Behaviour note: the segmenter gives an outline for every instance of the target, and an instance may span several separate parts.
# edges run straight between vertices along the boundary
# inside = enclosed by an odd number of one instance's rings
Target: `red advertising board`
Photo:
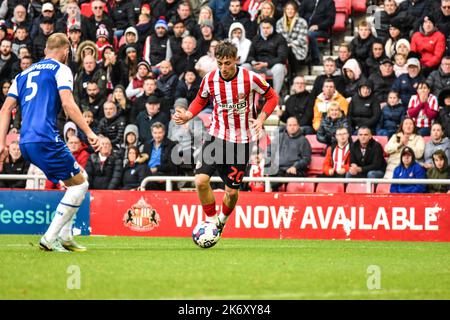
[[[250,193],[242,192],[237,206],[226,226],[225,237],[246,238],[330,239],[377,240],[423,241],[450,241],[450,196],[445,194],[397,195],[373,194],[304,194],[282,193]],[[190,237],[193,228],[204,216],[196,192],[167,192],[91,191],[91,235],[149,236],[165,236]],[[216,193],[217,210],[219,210],[223,193]]]

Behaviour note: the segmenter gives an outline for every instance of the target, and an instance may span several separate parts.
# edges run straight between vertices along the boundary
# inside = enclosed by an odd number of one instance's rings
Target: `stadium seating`
[[[352,0],[335,0],[336,13],[334,26],[333,27],[333,32],[345,32],[346,30],[346,24],[351,14],[352,10]]]
[[[367,193],[367,188],[366,183],[349,183],[346,188],[346,193]],[[372,189],[371,194],[373,191],[373,187],[372,185]]]
[[[389,194],[390,192],[390,190],[391,184],[381,183],[383,184],[378,184],[376,188],[376,193],[385,194]]]
[[[326,153],[325,152],[327,146],[324,144],[320,142],[318,142],[317,137],[317,136],[312,134],[310,135],[306,135],[306,138],[310,144],[312,149],[312,153],[314,154],[318,154],[322,155]]]
[[[323,173],[323,164],[325,157],[316,155],[312,155],[310,164],[307,172],[307,176],[311,177],[312,176],[316,176]]]
[[[318,183],[316,189],[316,193],[343,193],[344,191],[344,184],[342,183]]]
[[[80,14],[88,18],[92,16],[93,12],[92,11],[91,2],[87,3],[85,3],[81,4],[80,9]],[[108,9],[106,4],[104,4],[104,12],[108,13]]]
[[[353,12],[362,13],[366,13],[367,9],[366,0],[352,0],[351,3],[352,10]]]
[[[432,137],[431,139],[431,136],[425,136],[424,138],[423,136],[425,143],[425,144],[430,141],[431,141]]]
[[[313,183],[302,183],[290,182],[292,183],[288,183],[286,187],[286,192],[290,192],[307,193],[313,193],[315,188],[315,184]]]

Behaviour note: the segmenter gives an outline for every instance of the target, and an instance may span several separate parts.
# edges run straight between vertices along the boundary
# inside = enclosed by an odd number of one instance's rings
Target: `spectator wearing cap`
[[[196,39],[192,36],[185,36],[182,41],[182,50],[180,53],[172,55],[171,62],[174,70],[177,75],[181,76],[186,70],[195,68],[195,65],[200,57],[197,51],[197,43]]]
[[[135,124],[138,114],[142,111],[146,110],[146,103],[149,97],[153,95],[160,99],[162,95],[160,91],[157,88],[156,79],[148,77],[144,81],[143,87],[144,91],[143,95],[136,99],[136,100],[131,106],[129,117],[129,122]]]
[[[106,73],[96,62],[95,56],[91,55],[86,55],[83,60],[82,67],[75,77],[74,82],[74,97],[77,103],[79,104],[81,100],[86,99],[87,95],[86,89],[89,81],[93,81],[97,83],[100,91],[100,95],[104,97],[106,96],[107,88],[107,84]]]
[[[104,11],[105,3],[100,0],[95,0],[91,2],[91,6],[93,14],[87,21],[86,27],[87,31],[86,38],[92,41],[96,42],[96,32],[100,25],[104,25],[104,26],[108,31],[109,37],[108,39],[110,43],[114,43],[114,32],[113,30],[114,24],[112,20]]]
[[[410,53],[411,49],[410,47],[410,43],[407,39],[403,38],[398,40],[395,46],[395,53],[404,55],[406,58],[410,58]]]
[[[405,147],[401,153],[401,158],[400,163],[395,169],[393,175],[393,179],[426,179],[426,171],[420,164],[416,162],[414,150],[409,147]],[[420,184],[392,184],[390,190],[391,193],[425,193],[427,189],[426,185]]]
[[[383,107],[387,101],[387,97],[390,90],[396,78],[394,72],[393,63],[390,59],[386,57],[379,62],[378,69],[369,76],[369,80],[373,82],[373,93],[375,97],[382,106]]]
[[[195,35],[196,27],[197,23],[194,18],[192,14],[189,2],[183,0],[178,3],[177,7],[176,14],[169,19],[169,24],[168,22],[169,29],[172,29],[175,22],[176,21],[183,21],[185,27],[189,32],[190,33],[188,34]]]
[[[128,27],[125,31],[124,36],[120,42],[121,42],[119,49],[118,55],[120,59],[124,59],[126,55],[126,48],[130,45],[135,45],[139,54],[142,50],[139,41],[139,36],[138,32],[135,27]]]
[[[435,26],[435,22],[433,16],[427,15],[422,20],[419,31],[414,33],[411,38],[411,51],[421,54],[420,62],[423,67],[423,71],[425,76],[435,69],[437,69],[445,52],[446,42],[444,34],[437,30]]]
[[[170,121],[168,129],[168,138],[177,143],[178,152],[177,153],[183,160],[181,165],[185,171],[193,173],[194,165],[197,161],[198,156],[200,152],[202,143],[206,137],[206,129],[202,121],[199,117],[195,117],[190,121],[182,125],[177,125],[174,120]],[[188,110],[188,101],[184,98],[178,98],[174,104],[175,111],[183,109]]]
[[[112,45],[108,41],[109,35],[108,31],[104,25],[100,25],[100,26],[97,30],[96,35],[97,39],[96,44],[98,51],[98,58],[97,63],[101,63],[103,60],[103,52],[104,48],[108,46],[111,47]]]
[[[27,28],[27,30],[30,30],[31,26],[31,22],[28,15],[27,10],[27,9],[23,4],[19,4],[15,3],[12,1],[8,1],[8,6],[13,14],[6,22],[7,29],[15,31],[15,29],[19,26],[23,26]],[[11,5],[13,7],[9,7]],[[6,15],[9,16],[11,15]]]
[[[439,96],[440,93],[443,88],[450,86],[450,56],[444,56],[441,61],[439,69],[432,72],[428,77],[426,81],[435,96]]]
[[[56,18],[55,9],[52,3],[48,2],[47,2],[42,5],[42,10],[40,15],[33,20],[30,31],[30,36],[32,39],[36,37],[38,35],[41,23],[44,18],[51,18],[56,24]]]
[[[143,53],[143,59],[151,65],[153,70],[155,72],[162,60],[166,60],[170,49],[169,39],[168,32],[168,26],[166,21],[164,17],[160,17],[155,24],[155,34],[149,35],[146,39],[144,44]]]
[[[39,32],[35,38],[34,36],[32,50],[33,60],[37,61],[41,60],[45,55],[44,49],[45,49],[47,41],[50,35],[54,33],[54,20],[49,17],[44,17],[40,22],[40,28]]]
[[[121,38],[127,28],[131,26],[135,25],[135,17],[134,6],[131,1],[117,0],[113,0],[113,10],[111,10],[110,15],[116,29],[115,30],[114,35],[119,39]]]
[[[0,80],[11,80],[12,78],[12,67],[14,63],[18,60],[17,56],[12,52],[12,44],[11,40],[6,39],[2,39],[0,43]]]
[[[175,99],[175,95],[176,87],[178,83],[178,77],[174,72],[171,64],[169,60],[165,60],[160,63],[160,73],[157,80],[157,87],[162,94],[161,105],[161,110],[166,113],[169,114],[173,106],[173,103]]]
[[[253,38],[248,57],[246,62],[243,67],[256,72],[265,74],[273,77],[273,86],[275,91],[280,94],[287,71],[285,67],[285,63],[288,57],[288,49],[286,40],[279,34],[275,33],[275,23],[273,19],[266,19],[261,22],[259,34]]]
[[[434,121],[438,117],[439,108],[437,98],[431,92],[429,85],[425,81],[417,84],[417,94],[413,95],[410,99],[407,112],[408,116],[414,119],[418,130],[418,134],[422,136],[429,136],[431,131],[431,127]]]
[[[151,95],[147,100],[145,104],[146,110],[140,112],[137,117],[136,124],[139,129],[139,138],[142,143],[149,143],[152,139],[151,131],[151,127],[154,123],[158,122],[162,123],[167,127],[171,116],[160,111],[160,99],[154,95]]]
[[[126,94],[127,98],[134,102],[136,98],[137,98],[143,94],[143,85],[144,79],[150,75],[151,73],[151,68],[149,64],[145,61],[142,61],[138,63],[137,68],[137,72],[133,78],[130,82],[126,89]]]
[[[392,86],[392,90],[399,92],[402,105],[408,105],[410,99],[416,92],[416,88],[418,83],[426,81],[425,79],[420,73],[420,61],[416,58],[409,58],[407,61],[408,74],[403,74],[395,80]]]
[[[210,46],[210,44],[215,38],[214,28],[212,20],[204,20],[200,26],[201,33],[198,39],[197,51],[200,56],[203,56],[207,54]]]

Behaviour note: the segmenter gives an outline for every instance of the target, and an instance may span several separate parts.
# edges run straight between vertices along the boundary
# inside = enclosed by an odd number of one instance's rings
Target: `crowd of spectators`
[[[376,2],[377,10],[358,23],[354,39],[349,43],[340,43],[337,58],[322,57],[317,38],[330,38],[336,12],[334,0],[190,0],[106,0],[40,0],[2,0],[0,4],[0,102],[1,105],[15,76],[44,57],[45,42],[52,33],[61,32],[68,34],[71,45],[68,64],[74,75],[74,97],[88,123],[102,137],[101,150],[96,152],[88,145],[86,137],[67,118],[63,111],[58,116],[58,126],[64,139],[88,175],[91,189],[137,189],[145,176],[192,175],[199,149],[193,142],[205,140],[206,122],[199,120],[182,127],[175,126],[170,119],[176,108],[187,108],[199,89],[202,76],[217,67],[214,52],[219,40],[229,40],[237,46],[240,66],[269,78],[280,97],[280,105],[275,113],[281,123],[277,130],[279,165],[275,176],[306,176],[311,160],[311,148],[306,135],[317,135],[317,140],[327,145],[322,175],[344,177],[423,177],[446,177],[450,150],[450,78],[450,0],[387,0]],[[9,148],[9,159],[0,169],[0,173],[25,173],[37,169],[23,162],[15,141]],[[306,89],[306,79],[297,73],[304,63],[323,64],[324,72],[315,78],[311,92]],[[251,155],[250,174],[269,175],[263,168],[270,166],[271,143],[265,159],[258,153]],[[10,126],[10,134],[20,133],[20,108],[16,108]],[[387,137],[390,141],[383,147],[374,139],[374,135]],[[146,187],[154,189],[165,188],[161,182],[152,182]],[[3,182],[1,186],[12,187],[23,186],[16,181]],[[442,192],[447,186],[433,186],[429,191]],[[202,114],[208,116],[213,106],[208,105]],[[175,163],[173,155],[183,159],[182,163]],[[404,192],[401,187],[393,187],[392,192]]]

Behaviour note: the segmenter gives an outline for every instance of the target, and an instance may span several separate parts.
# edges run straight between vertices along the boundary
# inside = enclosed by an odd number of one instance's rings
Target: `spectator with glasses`
[[[87,32],[86,37],[90,40],[96,42],[96,32],[100,25],[104,25],[108,32],[108,43],[114,43],[114,39],[113,22],[109,16],[104,12],[104,8],[105,4],[100,0],[94,0],[91,4],[93,15],[88,19],[86,29],[87,27]]]

